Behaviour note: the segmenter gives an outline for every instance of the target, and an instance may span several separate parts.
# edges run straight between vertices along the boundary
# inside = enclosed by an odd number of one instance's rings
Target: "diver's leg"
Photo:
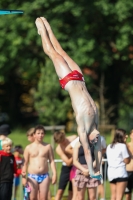
[[[49,36],[51,42],[54,48],[65,60],[69,66],[72,71],[75,70],[79,71],[82,75],[82,72],[78,65],[74,62],[62,48],[55,36],[52,30],[50,25],[46,19],[47,18],[42,17],[41,18],[43,21]]]
[[[55,69],[57,74],[60,79],[64,78],[67,74],[71,72],[71,70],[66,62],[63,57],[58,54],[53,47],[53,45],[52,45],[48,35],[45,27],[44,24],[40,18],[37,18],[35,23],[36,23],[37,28],[39,33],[41,36],[42,41],[43,49],[46,55],[48,55],[53,62]]]

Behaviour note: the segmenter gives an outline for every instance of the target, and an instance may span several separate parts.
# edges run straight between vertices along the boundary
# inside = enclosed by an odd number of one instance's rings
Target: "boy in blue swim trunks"
[[[24,164],[22,170],[22,182],[24,186],[28,183],[31,189],[30,196],[30,200],[35,199],[37,199],[37,195],[39,191],[39,196],[41,200],[47,199],[49,188],[50,183],[50,179],[48,171],[48,163],[47,161],[49,160],[51,166],[52,174],[52,184],[55,184],[56,180],[56,169],[54,161],[53,149],[52,149],[51,145],[44,142],[43,141],[44,136],[45,134],[45,130],[43,126],[41,125],[39,125],[35,127],[34,136],[34,142],[27,146],[26,147],[24,151]],[[26,173],[28,167],[28,176],[26,179]]]

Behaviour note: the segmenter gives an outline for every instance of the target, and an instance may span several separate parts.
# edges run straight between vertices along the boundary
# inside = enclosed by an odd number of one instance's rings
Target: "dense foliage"
[[[63,47],[67,52],[78,64],[82,69],[84,73],[87,86],[90,93],[94,100],[98,103],[100,112],[100,124],[113,123],[127,128],[132,128],[133,110],[133,100],[132,96],[133,92],[132,76],[133,68],[133,19],[132,15],[133,11],[133,4],[132,0],[94,0],[89,1],[85,0],[71,1],[52,0],[18,1],[6,0],[8,1],[0,0],[0,8],[19,9],[24,10],[24,15],[8,15],[0,16],[0,98],[0,120],[2,121],[3,113],[7,113],[12,124],[21,123],[29,123],[39,117],[40,123],[51,124],[67,123],[69,117],[68,113],[72,112],[71,105],[68,93],[64,91],[60,88],[56,74],[55,74],[52,62],[44,55],[41,44],[40,36],[38,36],[35,24],[35,19],[40,16],[45,16],[50,23],[55,34]]]

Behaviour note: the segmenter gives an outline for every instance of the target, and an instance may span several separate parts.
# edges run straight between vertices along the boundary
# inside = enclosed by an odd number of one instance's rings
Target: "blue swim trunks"
[[[34,178],[32,179],[36,180],[37,183],[41,183],[43,180],[49,176],[49,173],[45,173],[47,174],[38,175],[34,174],[28,174],[29,179],[30,178]]]
[[[16,186],[20,185],[20,177],[15,177],[14,180],[15,187]]]

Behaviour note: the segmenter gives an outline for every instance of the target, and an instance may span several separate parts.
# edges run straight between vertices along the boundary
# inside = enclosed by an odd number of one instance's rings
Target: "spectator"
[[[76,170],[76,174],[74,180],[75,178],[75,185],[77,188],[77,199],[80,200],[84,200],[85,196],[85,194],[86,188],[87,188],[89,196],[89,200],[96,200],[96,189],[97,187],[100,183],[100,181],[94,178],[92,178],[90,177],[87,165],[85,158],[83,147],[79,141],[78,141],[75,146],[73,150],[73,165],[77,168]],[[95,170],[96,164],[94,156],[94,149],[92,145],[91,148],[91,153],[93,160],[93,166]]]
[[[128,174],[128,183],[126,188],[125,191],[126,200],[131,200],[132,198],[133,181],[133,130],[131,130],[130,135],[130,141],[131,142],[127,143],[127,149],[128,147],[129,154],[131,158],[130,163],[126,165],[126,169]]]
[[[126,169],[126,163],[127,165],[130,161],[130,157],[125,143],[126,141],[126,131],[122,129],[116,129],[113,141],[112,142],[110,145],[108,145],[106,152],[107,153],[108,167],[108,178],[110,183],[111,195],[111,199],[114,200],[122,200],[125,189],[127,185],[128,175]]]
[[[22,157],[23,153],[23,149],[21,145],[16,145],[14,148],[14,155],[17,166],[17,169],[21,169],[22,167],[22,161],[23,163]],[[16,197],[19,185],[20,185],[20,175],[16,174],[18,175],[15,175],[14,182],[15,189],[14,194],[14,200],[16,200]]]
[[[2,150],[0,152],[0,200],[11,200],[12,193],[12,189],[14,174],[20,174],[21,172],[21,170],[17,169],[16,161],[15,160],[14,155],[11,153],[12,143],[13,145],[12,140],[6,137],[7,138],[2,139],[1,146],[2,146]]]
[[[71,171],[70,172],[70,180],[72,183],[72,189],[73,191],[72,200],[76,200],[77,198],[77,187],[75,185],[75,180],[76,172],[76,168],[73,164]],[[65,152],[70,153],[68,154],[73,155],[73,150],[76,144],[79,140],[79,137],[75,137],[77,138],[71,142],[65,149]]]
[[[65,152],[65,149],[70,142],[71,142],[78,136],[74,135],[71,136],[67,137],[66,137],[64,132],[62,131],[56,131],[54,134],[54,142],[58,144],[56,148],[56,153],[59,155],[63,162],[62,166],[61,171],[59,182],[58,190],[55,197],[55,200],[61,200],[62,197],[66,187],[69,182],[69,189],[68,187],[69,192],[68,196],[68,200],[71,200],[72,198],[72,184],[69,178],[70,177],[70,173],[72,166],[72,155],[69,154]]]
[[[45,134],[45,130],[43,126],[41,125],[39,125],[35,127],[34,136],[34,142],[33,142],[27,146],[26,147],[24,153],[24,164],[22,170],[22,181],[24,186],[26,186],[28,182],[29,187],[30,185],[31,190],[30,195],[30,199],[34,199],[36,200],[38,195],[38,190],[39,192],[39,198],[42,199],[47,199],[49,189],[50,179],[48,171],[49,171],[48,166],[48,160],[49,160],[52,172],[52,184],[55,184],[56,180],[56,169],[54,159],[53,150],[50,144],[43,142],[43,139]],[[26,178],[26,177],[27,167],[28,169],[28,178]]]

